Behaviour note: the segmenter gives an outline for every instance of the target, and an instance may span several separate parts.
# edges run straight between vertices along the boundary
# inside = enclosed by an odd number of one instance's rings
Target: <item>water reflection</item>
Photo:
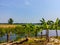
[[[6,35],[2,37],[0,37],[0,41],[6,41],[7,39],[7,35]],[[16,35],[15,34],[11,34],[10,36],[10,40],[12,40],[16,39]]]
[[[54,30],[49,30],[49,36],[56,36],[56,31]],[[10,36],[10,40],[12,40],[16,39],[17,36],[15,34],[11,34]],[[3,41],[1,40],[6,41],[7,37],[6,35],[2,37],[0,37],[0,41]],[[46,33],[46,30],[43,30],[43,35],[47,34]],[[58,36],[60,36],[60,30],[58,30]],[[40,35],[40,32],[37,34]]]

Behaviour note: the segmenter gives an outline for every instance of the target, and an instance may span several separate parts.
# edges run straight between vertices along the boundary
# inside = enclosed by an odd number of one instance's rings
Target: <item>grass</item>
[[[13,28],[17,26],[18,25],[0,25],[0,28],[6,28],[10,27]]]
[[[16,26],[20,26],[22,25],[18,25],[8,24],[0,24],[0,28],[9,28],[7,27],[15,28]]]

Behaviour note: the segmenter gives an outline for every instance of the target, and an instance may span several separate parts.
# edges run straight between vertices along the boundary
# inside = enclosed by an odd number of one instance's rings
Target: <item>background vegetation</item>
[[[31,23],[21,24],[15,24],[13,23],[13,19],[11,17],[8,21],[8,24],[0,24],[0,37],[4,36],[5,34],[7,37],[7,42],[11,41],[10,40],[10,37],[11,33],[14,34],[18,35],[17,36],[17,38],[26,37],[37,37],[38,33],[40,32],[41,33],[40,38],[42,38],[42,31],[45,30],[46,30],[46,40],[49,41],[49,30],[56,30],[56,38],[58,38],[58,34],[57,30],[60,30],[60,19],[58,17],[55,22],[51,20],[46,21],[43,17],[40,21],[40,23],[35,24]]]

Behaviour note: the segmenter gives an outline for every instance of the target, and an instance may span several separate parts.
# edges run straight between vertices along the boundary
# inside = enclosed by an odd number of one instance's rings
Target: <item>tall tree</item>
[[[37,37],[39,30],[40,32],[40,27],[38,26],[36,26],[34,27],[35,37]]]
[[[40,30],[44,30],[43,29],[44,27],[43,26],[45,23],[45,19],[43,17],[41,21],[40,19],[40,23],[41,25]],[[42,31],[41,32],[41,39],[42,37]]]
[[[49,41],[49,29],[48,31],[49,26],[43,17],[41,21],[40,19],[41,25],[42,25],[45,30],[46,28],[46,39],[48,43]]]
[[[48,43],[49,41],[49,26],[46,21],[46,37]]]
[[[56,39],[58,37],[58,33],[57,29],[58,31],[58,26],[59,18],[57,18],[54,24],[55,25],[56,33]]]
[[[40,27],[41,39],[42,37],[43,32],[42,31],[44,30],[42,24]]]
[[[11,17],[8,21],[8,24],[13,24],[13,19]]]

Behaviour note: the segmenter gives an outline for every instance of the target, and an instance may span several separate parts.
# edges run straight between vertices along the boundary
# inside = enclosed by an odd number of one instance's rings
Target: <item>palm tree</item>
[[[41,25],[42,25],[45,30],[46,28],[46,39],[48,43],[49,41],[49,29],[48,31],[49,26],[43,17],[41,21],[40,19]]]
[[[30,33],[29,31],[30,35],[30,36],[34,36],[35,31],[34,33],[35,29],[35,25],[31,24],[29,25],[30,29],[29,27]]]
[[[43,30],[44,26],[43,26],[45,23],[45,19],[43,17],[41,21],[40,19],[41,28],[40,26],[40,29]],[[42,31],[41,32],[41,39],[42,37]]]
[[[46,38],[48,43],[49,41],[49,29],[48,31],[49,27],[49,26],[46,22]]]
[[[56,38],[58,38],[58,33],[57,28],[58,30],[58,25],[59,19],[57,18],[54,24],[55,25],[56,33]]]
[[[24,27],[25,33],[27,38],[28,36],[29,38],[29,32],[30,28],[28,24],[27,23]]]
[[[35,27],[34,29],[35,35],[36,38],[39,31],[40,31],[40,27],[36,26]]]
[[[40,29],[41,37],[42,39],[42,37],[43,31],[42,33],[43,29],[43,26],[41,24]]]

